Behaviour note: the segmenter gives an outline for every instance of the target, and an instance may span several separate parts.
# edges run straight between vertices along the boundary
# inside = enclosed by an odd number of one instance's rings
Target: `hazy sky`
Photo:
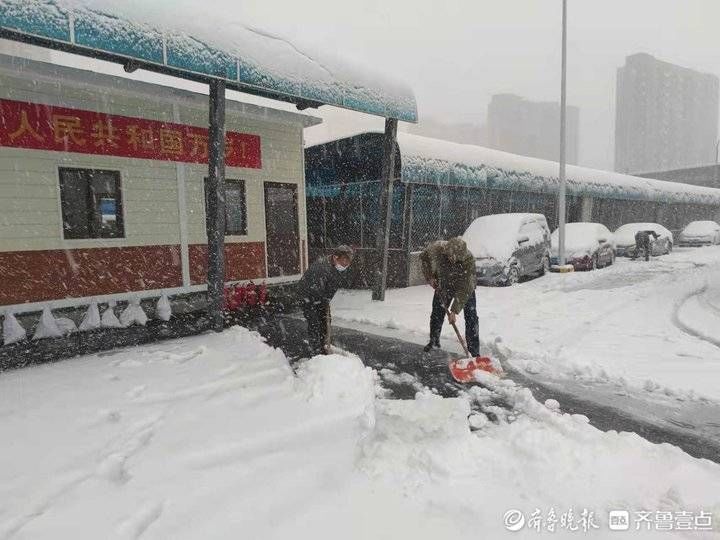
[[[234,10],[232,17],[286,35],[302,49],[328,49],[341,56],[367,64],[409,83],[416,93],[420,117],[455,122],[485,122],[487,104],[494,93],[512,92],[534,100],[560,100],[560,32],[561,0],[367,0],[352,2],[345,0],[258,0],[241,2],[222,0],[211,3],[218,11],[210,18],[220,21],[224,10]],[[616,69],[623,64],[625,55],[645,51],[667,61],[719,75],[720,71],[720,0],[568,0],[568,103],[580,107],[580,164],[600,168],[613,168],[614,103]],[[324,125],[307,131],[308,141],[343,134],[370,126],[381,126],[382,122],[359,114],[322,107],[319,113],[326,121]],[[177,10],[199,3],[195,0],[154,0],[152,10],[160,9],[165,3]]]
[[[316,40],[335,44],[335,48],[393,73],[411,84],[416,93],[421,121],[425,117],[445,118],[452,121],[484,121],[490,96],[496,93],[511,92],[533,99],[559,100],[561,0],[456,0],[366,1],[362,10],[347,7],[348,2],[314,1],[298,3],[304,14],[312,13],[312,22],[294,31],[312,34]],[[623,64],[625,55],[643,51],[668,61],[715,74],[720,74],[720,0],[568,0],[568,102],[580,108],[580,164],[600,168],[613,168],[614,109],[616,68]],[[282,2],[265,2],[255,12],[269,13]],[[340,129],[332,123],[337,114],[328,116],[326,128]],[[284,9],[284,16],[291,16],[291,10]]]

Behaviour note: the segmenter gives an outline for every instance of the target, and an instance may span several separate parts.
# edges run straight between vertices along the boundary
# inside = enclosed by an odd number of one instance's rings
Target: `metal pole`
[[[565,265],[565,235],[566,213],[566,112],[566,91],[567,47],[567,0],[562,0],[562,51],[561,84],[560,123],[559,187],[558,210],[559,210],[558,261],[560,265]]]
[[[381,183],[378,230],[376,237],[376,252],[381,259],[381,263],[376,271],[372,296],[372,300],[384,301],[387,280],[388,254],[392,212],[392,192],[394,176],[395,151],[397,132],[397,119],[388,118],[385,122],[385,132],[383,144],[383,159],[381,173]]]
[[[223,331],[223,313],[225,270],[224,265],[225,207],[225,82],[221,80],[213,80],[209,86],[209,125],[207,199],[207,236],[208,240],[207,281],[208,313],[212,329],[218,332]]]

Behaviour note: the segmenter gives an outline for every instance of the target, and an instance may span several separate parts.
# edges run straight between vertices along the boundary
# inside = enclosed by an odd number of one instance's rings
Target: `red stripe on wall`
[[[263,242],[249,242],[245,243],[225,243],[225,281],[233,281],[262,278],[266,277],[265,258],[265,246]],[[207,277],[207,246],[202,244],[189,245],[190,278],[193,285],[206,283]]]
[[[144,119],[77,109],[0,99],[0,146],[115,156],[194,163],[208,163],[208,128]],[[225,135],[226,165],[262,169],[261,140],[258,135],[227,131]]]
[[[162,246],[102,248],[10,252],[0,253],[0,305],[15,304],[145,290],[178,287],[182,285],[182,277],[179,245],[164,245]]]

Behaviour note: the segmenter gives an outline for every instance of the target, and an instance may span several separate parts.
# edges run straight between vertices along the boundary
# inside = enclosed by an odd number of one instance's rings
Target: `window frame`
[[[247,184],[244,178],[225,178],[224,182],[226,190],[225,225],[225,237],[244,237],[248,236],[247,195]],[[242,195],[241,201],[242,217],[241,232],[228,232],[228,222],[227,215],[228,211],[227,202],[227,188],[228,184],[236,184],[240,186]],[[208,228],[208,215],[207,210],[208,194],[207,189],[208,177],[203,177],[203,207],[205,215],[206,232]]]
[[[58,173],[58,197],[61,218],[60,229],[63,241],[81,242],[86,241],[114,241],[126,239],[125,214],[124,210],[122,173],[120,169],[103,168],[92,166],[67,166],[63,165],[57,167]],[[97,214],[98,220],[94,220],[95,212],[100,209],[94,205],[91,186],[91,178],[86,178],[85,211],[89,235],[80,237],[68,237],[65,225],[65,202],[63,197],[66,181],[64,175],[65,171],[88,173],[96,172],[113,175],[115,179],[116,191],[115,197],[116,203],[115,214],[118,234],[110,236],[101,236],[102,227],[98,227],[97,223],[102,223],[102,213]],[[96,193],[97,200],[108,193]]]

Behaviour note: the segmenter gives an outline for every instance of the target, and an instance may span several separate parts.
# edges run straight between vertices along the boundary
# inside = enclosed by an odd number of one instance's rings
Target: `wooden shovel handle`
[[[459,342],[464,350],[466,357],[471,357],[469,352],[464,338],[459,331],[455,323],[451,321],[451,325],[455,332]],[[449,308],[445,307],[446,314],[450,314]]]

